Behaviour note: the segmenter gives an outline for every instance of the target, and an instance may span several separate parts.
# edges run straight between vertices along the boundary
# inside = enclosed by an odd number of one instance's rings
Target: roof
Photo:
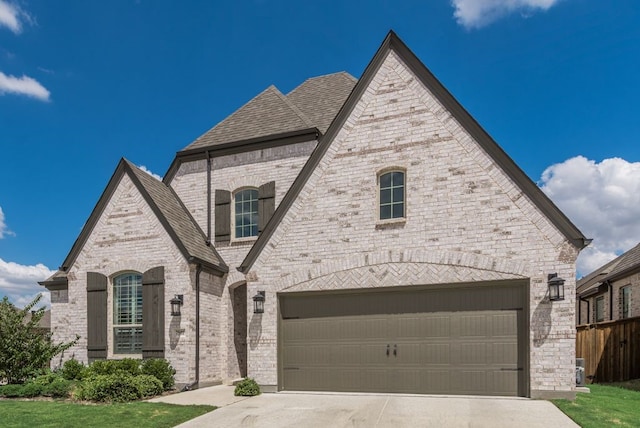
[[[541,190],[516,164],[415,55],[400,39],[394,32],[390,31],[380,47],[358,81],[324,135],[320,137],[317,147],[284,197],[266,226],[238,268],[242,272],[248,272],[284,217],[311,175],[324,156],[338,132],[342,127],[390,51],[394,51],[412,71],[417,77],[506,174],[510,177],[523,192],[551,222],[577,248],[582,249],[590,242]]]
[[[43,316],[38,323],[37,328],[39,328],[45,330],[50,330],[51,328],[51,311],[52,310],[49,309],[45,310]],[[31,321],[32,316],[34,311],[27,313],[25,319],[24,317],[24,322],[25,324]]]
[[[190,144],[183,150],[190,150],[214,146],[231,142],[253,139],[259,137],[313,128],[317,128],[322,132],[327,129],[356,83],[356,79],[344,72],[309,79],[285,96],[274,86],[270,86],[265,90]]]
[[[640,243],[633,248],[578,280],[576,286],[576,291],[579,297],[587,297],[596,294],[604,289],[600,287],[605,285],[609,282],[618,279],[636,272],[640,270]]]
[[[189,262],[201,264],[216,272],[221,273],[227,272],[228,268],[213,246],[207,244],[207,240],[205,235],[181,201],[171,188],[140,169],[127,160],[122,158],[104,191],[59,271],[40,285],[45,285],[52,280],[62,280],[66,271],[71,267],[99,219],[121,179],[125,174],[129,176],[134,184],[185,258]]]

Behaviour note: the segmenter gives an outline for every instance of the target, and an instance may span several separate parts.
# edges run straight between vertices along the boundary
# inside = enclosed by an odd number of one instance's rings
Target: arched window
[[[142,296],[142,275],[138,273],[126,273],[116,276],[113,280],[113,308],[114,354],[142,354],[142,309],[143,305]]]
[[[379,219],[383,220],[401,218],[405,218],[405,173],[402,171],[392,171],[379,175]]]
[[[244,238],[253,237],[258,235],[258,189],[246,189],[236,193],[234,198],[235,228],[235,238]]]

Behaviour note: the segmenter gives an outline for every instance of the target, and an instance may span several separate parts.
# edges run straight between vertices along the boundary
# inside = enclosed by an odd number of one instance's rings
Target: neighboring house
[[[45,334],[50,333],[51,329],[51,310],[45,310],[43,317],[41,318],[36,327],[36,331],[41,334]],[[24,322],[26,324],[31,320],[34,310],[26,315]]]
[[[255,378],[265,391],[290,390],[358,391],[564,397],[575,395],[575,259],[588,241],[476,122],[392,31],[358,80],[343,72],[309,79],[286,95],[271,86],[178,153],[161,183],[123,158],[59,271],[41,284],[51,290],[53,331],[58,341],[81,335],[78,345],[65,355],[83,360],[129,357],[166,357],[176,369],[178,384],[224,382],[246,375]],[[550,302],[547,281],[552,272],[565,279],[566,300]],[[170,301],[177,304],[182,296],[179,316],[171,314]]]
[[[576,324],[580,325],[640,316],[640,243],[638,245],[577,281],[576,291],[577,297],[576,303],[577,309]]]

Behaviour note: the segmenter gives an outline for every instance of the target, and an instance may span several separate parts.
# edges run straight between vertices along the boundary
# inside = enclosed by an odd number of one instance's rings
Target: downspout
[[[612,285],[610,281],[607,281],[607,283],[609,287],[609,305],[610,321],[614,320],[613,319],[613,289]]]
[[[207,150],[206,154],[207,156],[207,238],[206,242],[209,246],[211,242],[211,162],[210,151]]]
[[[182,390],[183,391],[198,389],[199,379],[200,339],[200,275],[202,271],[202,265],[198,264],[196,268],[195,289],[196,298],[195,303],[195,342],[195,380],[190,384],[185,386]]]

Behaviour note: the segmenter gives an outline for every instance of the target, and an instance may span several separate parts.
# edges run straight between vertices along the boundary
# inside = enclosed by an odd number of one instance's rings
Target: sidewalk
[[[246,399],[251,397],[240,397],[234,396],[234,391],[235,387],[231,385],[216,385],[218,386],[207,387],[189,391],[172,394],[147,400],[149,402],[158,402],[182,405],[211,405],[219,407],[223,407]]]

